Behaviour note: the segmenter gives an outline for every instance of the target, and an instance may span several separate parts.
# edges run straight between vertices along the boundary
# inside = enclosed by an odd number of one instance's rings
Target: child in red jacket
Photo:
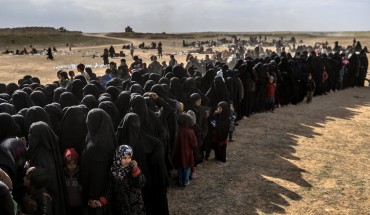
[[[198,144],[196,134],[195,136],[194,130],[190,127],[192,123],[192,119],[187,113],[179,115],[178,122],[179,126],[178,131],[177,144],[173,160],[174,167],[178,169],[178,186],[185,186],[189,185],[190,170],[194,165],[194,156],[193,152]]]

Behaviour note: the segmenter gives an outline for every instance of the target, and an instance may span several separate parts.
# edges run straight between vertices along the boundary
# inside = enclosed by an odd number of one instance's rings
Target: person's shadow
[[[240,121],[235,134],[236,141],[228,144],[227,153],[228,160],[224,165],[212,160],[208,161],[199,168],[200,178],[188,187],[181,196],[185,197],[187,193],[193,197],[185,203],[187,210],[173,210],[173,214],[259,214],[270,213],[286,214],[284,207],[289,206],[291,201],[298,201],[303,198],[298,193],[283,186],[281,184],[292,183],[300,190],[309,191],[312,186],[310,182],[305,180],[302,173],[311,174],[305,170],[292,163],[302,159],[295,156],[298,136],[308,138],[313,138],[321,134],[315,132],[314,128],[319,127],[335,118],[351,120],[358,112],[349,109],[355,108],[365,105],[370,105],[370,96],[363,96],[368,94],[369,88],[356,88],[321,97],[314,97],[312,104],[301,103],[296,106],[285,107],[277,110],[273,113],[265,113],[257,114],[245,120]],[[170,199],[178,194],[171,193]],[[306,156],[302,162],[311,159]],[[172,204],[177,204],[180,200],[175,200]]]

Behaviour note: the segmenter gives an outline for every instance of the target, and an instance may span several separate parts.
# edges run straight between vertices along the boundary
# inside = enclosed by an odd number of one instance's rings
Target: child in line
[[[266,111],[271,111],[272,113],[274,112],[275,104],[275,97],[276,83],[274,83],[274,78],[273,76],[269,76],[269,79],[267,84],[266,87],[267,91],[266,89]]]
[[[116,150],[113,160],[113,163],[111,169],[111,179],[108,184],[107,193],[107,198],[112,204],[113,214],[118,215],[145,215],[145,210],[144,203],[141,191],[141,188],[143,188],[146,182],[146,179],[142,173],[136,161],[132,160],[133,152],[132,148],[127,145],[120,145]]]
[[[81,195],[82,188],[78,181],[79,173],[79,165],[78,167],[79,156],[77,152],[74,148],[69,148],[71,149],[67,149],[64,153],[64,159],[66,167],[64,169],[64,173],[66,185],[66,187],[69,199],[70,213],[72,215],[78,215],[82,213],[82,193]]]
[[[29,167],[24,178],[24,186],[29,189],[24,198],[24,207],[21,214],[37,215],[41,214],[46,215],[53,215],[52,198],[47,190],[46,186],[49,181],[49,177],[45,169],[38,167]]]
[[[309,103],[313,102],[312,101],[313,95],[316,87],[315,82],[312,78],[312,74],[310,73],[308,73],[308,79],[306,87],[307,93],[307,98],[306,102]]]
[[[214,115],[210,116],[211,128],[212,141],[215,154],[215,159],[219,161],[226,162],[226,154],[227,140],[229,132],[230,120],[230,114],[229,105],[227,102],[223,101],[219,103],[218,102],[217,108],[213,114]]]
[[[198,144],[196,134],[195,136],[194,130],[190,127],[193,121],[188,114],[184,113],[178,117],[178,122],[179,128],[178,126],[177,144],[174,155],[173,162],[174,167],[178,169],[178,185],[182,187],[189,185],[190,173],[191,168],[194,166],[194,156],[193,152],[195,148],[196,148]]]

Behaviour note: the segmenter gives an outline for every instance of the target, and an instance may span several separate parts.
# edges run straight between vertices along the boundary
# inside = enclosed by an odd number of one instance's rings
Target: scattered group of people
[[[366,52],[362,50],[359,54],[352,53],[349,57],[342,53],[318,54],[306,51],[293,55],[284,52],[263,58],[259,56],[241,55],[232,68],[222,61],[207,60],[203,74],[195,63],[183,66],[172,56],[168,66],[161,67],[154,55],[148,67],[135,55],[129,67],[124,58],[118,66],[112,61],[104,76],[99,77],[83,64],[77,66],[77,76],[73,72],[57,71],[58,81],[43,85],[38,78],[27,75],[16,83],[0,84],[0,214],[13,214],[17,211],[23,214],[168,214],[167,190],[174,178],[177,186],[184,187],[197,178],[197,166],[209,158],[213,149],[216,162],[227,162],[227,144],[235,139],[233,133],[239,120],[260,112],[274,111],[276,107],[300,103],[307,97],[307,103],[312,102],[312,97],[354,86],[363,87],[368,67]]]

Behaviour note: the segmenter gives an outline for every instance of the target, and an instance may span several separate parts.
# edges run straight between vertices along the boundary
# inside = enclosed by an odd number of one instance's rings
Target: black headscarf
[[[98,89],[100,93],[102,93],[106,90],[105,89],[102,85],[98,80],[92,80],[91,79],[90,84],[94,84]],[[112,78],[111,81],[113,80]],[[108,88],[108,85],[107,86]]]
[[[151,73],[149,76],[149,79],[155,81],[153,82],[158,83],[161,78],[161,76],[155,73]]]
[[[209,99],[210,103],[209,106],[211,107],[212,111],[214,111],[219,102],[223,101],[230,102],[230,94],[228,89],[222,77],[218,76],[214,79],[213,83],[208,91],[206,95]]]
[[[6,100],[6,101],[10,101],[11,97],[9,94],[5,93],[0,93],[0,98]]]
[[[208,70],[205,74],[202,79],[202,89],[206,90],[202,93],[206,93],[209,89],[210,88],[212,83],[213,83],[214,78],[216,75],[216,71],[213,69],[209,69],[211,70]]]
[[[34,107],[29,108],[25,117],[25,126],[24,128],[26,133],[29,132],[29,129],[32,123],[40,121],[44,122],[50,126],[51,126],[51,123],[49,118],[45,110],[42,108],[38,106],[34,106]]]
[[[173,73],[171,72],[173,71],[167,73],[166,72],[165,77],[169,80],[174,77]],[[172,68],[171,67],[171,69],[172,69]]]
[[[120,115],[120,119],[124,119],[123,118],[129,111],[130,106],[129,105],[130,100],[131,96],[129,91],[124,91],[120,93],[115,103]]]
[[[21,89],[21,90],[25,92],[29,95],[31,95],[31,94],[33,91],[31,87],[26,86]]]
[[[24,127],[25,121],[25,117],[19,114],[14,114],[16,115],[12,115],[12,117],[19,127],[20,129],[20,133],[21,131],[20,137],[24,137],[28,136],[28,131],[26,134]]]
[[[92,95],[87,95],[81,100],[81,104],[85,105],[86,106],[88,110],[90,110],[94,108],[97,108],[99,104],[97,99]]]
[[[29,108],[22,108],[19,112],[18,110],[18,114],[22,115],[24,118],[26,116],[28,109]]]
[[[149,80],[150,73],[146,73],[142,75],[142,82],[145,83]]]
[[[93,84],[90,84],[86,85],[83,89],[83,95],[85,96],[90,94],[94,96],[94,97],[98,99],[100,95],[100,91],[99,91],[98,87]]]
[[[15,83],[9,83],[6,87],[6,93],[8,93],[11,97],[15,91],[19,89],[19,86]]]
[[[81,155],[85,142],[87,133],[86,122],[87,112],[88,112],[87,108],[82,105],[74,106],[67,108],[62,118],[61,125],[60,146],[63,152],[69,148],[75,148],[77,152]]]
[[[113,123],[113,126],[115,130],[116,130],[121,120],[118,109],[117,108],[111,101],[103,101],[105,102],[101,102],[98,107],[99,108],[103,110],[110,116]]]
[[[31,93],[30,97],[32,101],[33,101],[35,105],[42,107],[44,107],[47,103],[48,105],[48,100],[46,96],[43,92],[39,91],[35,91]]]
[[[88,84],[86,78],[82,75],[78,75],[73,78],[76,80],[81,80],[83,84],[83,86],[86,86]]]
[[[42,122],[36,122],[31,125],[29,132],[29,141],[28,139],[29,146],[27,150],[27,157],[28,157],[30,166],[39,166],[44,168],[47,172],[51,179],[49,182],[47,187],[52,197],[53,201],[52,200],[54,214],[61,215],[66,215],[67,213],[68,204],[66,200],[67,193],[66,192],[64,177],[62,166],[63,166],[62,154],[59,149],[58,144],[58,138],[50,127],[46,123]]]
[[[65,92],[61,94],[60,97],[59,103],[60,103],[62,109],[64,109],[66,107],[74,106],[79,104],[79,102],[74,95],[75,94],[73,94],[69,92]]]
[[[173,67],[173,72],[172,72],[175,78],[176,77],[178,78],[181,79],[188,76],[184,68],[180,65],[177,65]]]
[[[54,132],[59,136],[60,134],[61,126],[61,122],[63,114],[62,112],[61,105],[58,103],[52,103],[45,106],[44,109],[48,116],[50,120],[51,126]]]
[[[155,82],[153,80],[149,80],[145,83],[144,87],[144,91],[146,92],[150,92],[151,89],[154,84],[155,86]]]
[[[142,73],[138,71],[134,71],[136,72],[133,72],[131,77],[131,81],[134,81],[143,86],[144,83],[142,79]]]
[[[62,87],[59,87],[54,90],[53,98],[53,102],[58,102],[59,104],[61,94],[67,91],[66,90],[66,89]]]
[[[205,94],[203,93],[197,88],[195,79],[192,77],[188,77],[183,84],[183,88],[185,101],[184,105],[186,106],[190,97],[190,95],[194,93],[198,93],[202,98],[202,105],[205,106],[209,103],[209,100]]]
[[[143,95],[144,91],[143,93],[143,90],[142,86],[138,84],[135,84],[131,86],[130,89],[131,94],[136,93],[142,95]]]
[[[115,103],[119,94],[120,94],[120,90],[118,88],[111,86],[109,86],[108,88],[107,86],[106,93],[110,94],[111,98],[113,103]]]
[[[11,115],[13,115],[17,113],[17,112],[14,105],[7,103],[1,103],[0,106],[0,113],[7,113]]]
[[[85,85],[84,84],[81,80],[77,79],[74,79],[71,85],[71,91],[79,101],[81,101],[83,97],[83,89]]]
[[[185,102],[184,95],[180,81],[177,77],[172,77],[170,81],[170,91],[173,96],[174,94],[174,98],[183,103]]]
[[[163,77],[159,80],[158,84],[165,84],[169,85],[170,83],[169,79],[165,78],[167,77]]]
[[[24,108],[28,108],[34,106],[34,104],[29,95],[23,91],[21,90],[17,90],[13,93],[12,98],[12,102],[14,105],[17,111],[19,111]]]
[[[12,117],[12,116],[7,113],[0,113],[0,141],[1,141],[9,137],[21,136],[22,133],[21,132],[20,128],[13,118]]]
[[[49,103],[53,102],[54,92],[54,90],[58,87],[54,84],[48,84],[45,86],[44,93],[46,95],[48,103]],[[59,102],[59,97],[58,100]]]
[[[134,154],[135,159],[140,155],[138,152],[136,147],[140,138],[140,118],[137,114],[133,113],[127,113],[122,120],[119,125],[117,130],[116,135],[118,142],[119,145],[127,145],[131,146],[134,151],[133,156]]]

